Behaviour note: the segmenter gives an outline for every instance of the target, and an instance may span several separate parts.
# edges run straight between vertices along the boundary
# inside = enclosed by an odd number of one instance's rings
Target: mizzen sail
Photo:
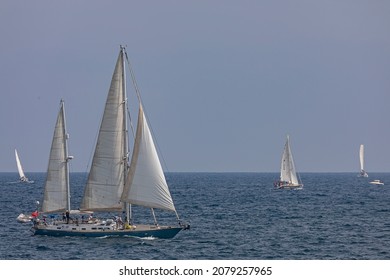
[[[61,99],[61,104],[56,123],[50,151],[48,168],[47,171],[47,176],[44,189],[44,198],[42,204],[42,212],[55,212],[64,211],[70,208],[69,196],[69,187],[68,164],[67,140],[68,136],[66,130],[64,103]]]

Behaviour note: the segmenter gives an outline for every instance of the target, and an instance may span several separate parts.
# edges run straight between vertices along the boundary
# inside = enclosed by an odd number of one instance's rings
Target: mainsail
[[[125,187],[122,195],[121,200],[129,203],[146,207],[163,209],[176,212],[170,192],[164,175],[156,149],[144,112],[141,104],[140,103],[138,118],[137,130],[129,173]]]
[[[299,182],[297,176],[294,162],[293,157],[290,146],[289,140],[289,136],[287,136],[287,139],[284,147],[283,156],[282,154],[281,168],[280,181],[284,182],[288,182],[295,185],[295,184],[299,184]]]
[[[25,175],[19,158],[17,150],[15,148],[15,154],[17,166],[18,171],[20,178],[20,180],[24,181],[28,179],[26,177]]]
[[[65,111],[64,106],[64,101],[61,99],[60,108],[56,123],[53,137],[51,147],[47,172],[47,176],[44,189],[44,198],[42,204],[42,212],[58,212],[68,210],[70,210],[69,178],[68,162],[72,157],[68,157],[67,143],[68,135],[66,131]]]
[[[126,100],[124,82],[125,76],[123,55],[121,51],[117,60],[110,87],[99,132],[95,150],[83,198],[81,205],[81,209],[97,211],[109,211],[120,210],[124,207],[120,202],[127,170],[127,156],[128,158],[127,143],[126,110]]]

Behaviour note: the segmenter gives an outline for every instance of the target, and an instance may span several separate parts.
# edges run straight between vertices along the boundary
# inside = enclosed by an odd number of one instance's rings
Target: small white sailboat
[[[125,48],[121,46],[107,97],[103,116],[100,127],[94,154],[80,209],[84,211],[115,213],[116,219],[97,220],[85,222],[65,223],[57,221],[50,223],[40,221],[34,224],[32,229],[35,235],[98,237],[109,236],[123,236],[165,238],[172,238],[183,229],[189,229],[189,225],[181,222],[175,208],[159,159],[153,139],[146,119],[138,90]],[[125,64],[127,60],[130,73],[139,103],[138,121],[132,156],[130,161],[128,144],[126,79]],[[48,205],[53,198],[58,206],[43,209],[44,212],[53,211],[63,211],[65,206],[67,189],[63,186],[59,186],[63,180],[56,178],[52,188],[52,192],[45,191],[44,205]],[[135,205],[150,208],[155,223],[151,225],[135,224],[132,217],[131,205]],[[177,225],[161,226],[157,221],[154,209],[160,209],[174,212],[177,220]],[[66,149],[55,149],[63,151],[61,163],[67,158]],[[121,217],[123,213],[125,216],[123,221]]]
[[[28,183],[32,183],[35,181],[31,181],[26,177],[22,167],[21,162],[17,151],[15,148],[15,155],[17,166],[18,171],[21,183],[22,182]]]
[[[274,183],[275,187],[279,188],[294,189],[299,189],[303,188],[303,185],[296,171],[292,153],[291,150],[289,137],[287,134],[287,137],[282,156],[281,164],[280,179]]]
[[[358,176],[359,177],[368,177],[368,175],[366,171],[364,169],[364,145],[362,144],[361,143],[359,151],[360,167],[360,172]]]
[[[383,185],[385,184],[378,179],[371,181],[370,184],[377,185]]]

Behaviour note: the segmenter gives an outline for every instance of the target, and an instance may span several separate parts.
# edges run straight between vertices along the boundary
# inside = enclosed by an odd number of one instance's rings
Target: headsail
[[[64,101],[61,100],[60,110],[58,114],[52,141],[47,172],[47,176],[44,189],[44,197],[42,205],[42,212],[58,212],[68,210],[70,209],[69,179],[68,162],[71,157],[68,157],[67,144],[68,134],[67,136],[66,127]]]
[[[160,162],[152,136],[141,104],[140,105],[138,119],[137,129],[132,158],[128,177],[121,199],[122,201],[137,205],[153,208],[166,209],[164,210],[176,211]]]
[[[126,100],[124,84],[124,66],[123,55],[121,51],[118,57],[107,98],[105,107],[94,154],[83,198],[81,205],[81,209],[97,211],[107,211],[122,210],[122,205],[120,199],[123,189],[125,177],[125,170],[127,170],[127,147],[126,108]]]

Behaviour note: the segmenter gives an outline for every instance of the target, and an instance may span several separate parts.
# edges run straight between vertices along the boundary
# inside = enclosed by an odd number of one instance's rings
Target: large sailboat
[[[364,145],[362,144],[361,143],[359,151],[360,167],[360,174],[359,172],[358,177],[368,177],[368,175],[367,173],[364,169]]]
[[[99,219],[93,218],[85,221],[67,217],[64,221],[43,222],[40,220],[34,224],[32,229],[35,235],[103,237],[108,236],[128,236],[137,237],[172,238],[183,229],[189,229],[189,225],[182,222],[177,213],[160,162],[148,123],[145,116],[140,96],[125,48],[121,46],[119,55],[116,64],[106,102],[90,170],[80,207],[81,211],[116,213],[115,219]],[[126,74],[125,67],[127,63],[139,102],[138,120],[131,160],[129,154],[127,115]],[[148,225],[134,223],[132,216],[132,205],[136,205],[150,208],[155,223]],[[177,221],[176,225],[160,225],[157,221],[154,209],[166,210],[175,213]]]
[[[303,185],[296,171],[292,153],[291,150],[289,137],[287,134],[287,137],[282,156],[281,164],[280,179],[274,183],[275,187],[279,188],[294,189],[299,189],[303,188]]]
[[[17,166],[18,171],[19,175],[19,180],[22,182],[29,183],[33,183],[33,181],[31,181],[26,177],[22,167],[21,162],[17,151],[15,148],[15,155]]]

